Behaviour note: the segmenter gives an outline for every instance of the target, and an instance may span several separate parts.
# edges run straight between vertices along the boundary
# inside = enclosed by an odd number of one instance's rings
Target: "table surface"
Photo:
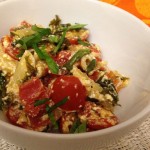
[[[141,124],[138,128],[131,132],[127,135],[119,140],[118,142],[113,144],[106,147],[101,147],[101,150],[150,150],[150,116],[146,121]],[[139,18],[143,21],[148,25],[150,26],[150,11],[145,11],[148,9],[150,10],[150,4],[149,0],[100,0],[117,6],[133,14]],[[0,138],[0,150],[25,150],[25,148],[21,148],[15,145],[9,143],[3,139]],[[0,2],[7,1],[5,0],[0,0]],[[139,6],[141,8],[139,12],[138,10]],[[147,5],[144,4],[148,3],[147,4]],[[133,7],[132,8],[132,9],[129,8]],[[134,4],[134,8],[133,6]],[[145,13],[146,12],[148,13]]]

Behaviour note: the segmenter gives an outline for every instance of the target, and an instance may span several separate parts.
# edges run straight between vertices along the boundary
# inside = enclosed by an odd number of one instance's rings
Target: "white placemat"
[[[113,144],[106,147],[100,147],[100,149],[98,150],[150,150],[150,117],[144,122],[136,129],[118,141],[118,142]],[[9,143],[3,139],[0,139],[0,150],[28,150],[25,148],[21,148],[12,144]]]

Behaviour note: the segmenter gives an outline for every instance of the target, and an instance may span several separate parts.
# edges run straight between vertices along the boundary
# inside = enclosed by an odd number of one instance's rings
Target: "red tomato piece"
[[[35,117],[27,116],[26,117],[25,112],[24,110],[20,110],[18,106],[12,105],[8,108],[7,114],[6,114],[9,121],[11,123],[18,126],[23,128],[35,130],[39,131],[43,131],[47,126],[50,122],[49,118],[48,117],[44,119],[42,119],[43,114],[41,113],[37,116]],[[27,118],[21,119],[22,117],[23,113],[24,115],[23,117],[25,117]],[[20,122],[19,120],[20,118]]]
[[[92,102],[87,101],[85,104],[85,106],[78,114],[79,117],[82,121],[82,118],[86,118],[87,124],[88,129],[89,127],[89,131],[98,130],[105,128],[107,128],[115,125],[118,124],[118,118],[110,111],[105,109],[99,105],[96,104]]]
[[[17,125],[17,122],[20,116],[21,112],[21,110],[19,110],[19,109],[14,107],[14,106],[11,105],[11,107],[10,105],[6,114],[7,117],[10,122],[11,123],[15,125]]]
[[[2,43],[5,53],[6,53],[11,57],[16,60],[19,60],[17,56],[18,55],[20,50],[17,48],[12,46],[12,38],[8,36],[7,36],[2,39]],[[7,41],[8,45],[6,46],[8,47],[4,46],[3,42],[6,41]]]
[[[44,114],[45,111],[45,104],[38,106],[34,107],[34,104],[36,100],[44,99],[45,98],[49,98],[50,96],[50,91],[45,87],[44,86],[40,79],[38,78],[31,78],[33,79],[29,80],[21,85],[19,91],[19,95],[22,102],[25,106],[25,112],[30,116],[34,117],[38,115],[39,113],[39,112],[43,111]]]
[[[87,121],[87,125],[90,129],[91,130],[98,130],[111,127],[117,124],[118,124],[118,118],[115,116],[109,116],[111,117],[103,118],[94,119],[90,119]]]
[[[67,51],[63,50],[59,52],[54,59],[59,66],[63,66],[69,59],[70,55],[71,57],[71,52],[66,50]]]
[[[68,39],[70,44],[73,45],[77,45],[78,43],[78,38],[76,37],[77,38],[72,38]]]
[[[39,78],[31,78],[33,79],[29,80],[21,85],[19,91],[19,95],[21,100],[26,100],[31,99],[35,100],[36,98],[40,96],[40,95],[44,89],[44,88],[43,84]]]
[[[100,72],[99,71],[95,71],[92,75],[89,75],[90,78],[96,82],[99,78]]]
[[[86,98],[86,90],[84,86],[81,83],[79,79],[73,76],[60,76],[55,80],[53,84],[51,96],[53,101],[56,103],[57,103],[67,97],[70,99],[65,103],[65,104],[61,106],[62,109],[69,110],[78,110],[82,107],[84,106]]]

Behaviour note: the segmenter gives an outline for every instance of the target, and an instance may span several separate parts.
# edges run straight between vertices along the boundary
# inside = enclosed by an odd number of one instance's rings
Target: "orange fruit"
[[[135,6],[139,13],[144,16],[148,18],[150,18],[150,0],[135,0]]]

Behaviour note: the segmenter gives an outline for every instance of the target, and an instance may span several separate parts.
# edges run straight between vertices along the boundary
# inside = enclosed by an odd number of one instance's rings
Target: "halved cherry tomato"
[[[43,111],[44,114],[45,111],[45,104],[35,107],[34,106],[35,101],[38,100],[46,98],[49,98],[50,96],[50,91],[45,87],[44,86],[40,79],[38,78],[31,78],[33,79],[29,80],[21,85],[19,91],[19,96],[22,102],[25,107],[25,112],[30,116],[34,117],[38,115],[39,113],[39,112]]]
[[[17,48],[12,46],[12,37],[8,36],[7,36],[3,38],[2,41],[2,45],[4,49],[5,54],[6,53],[14,59],[17,60],[18,60],[20,59],[16,56],[18,55],[20,50]],[[7,42],[7,45],[4,44],[4,42]]]
[[[51,96],[53,101],[56,103],[62,100],[67,97],[68,97],[69,100],[63,105],[61,107],[62,109],[69,110],[78,110],[82,107],[84,106],[86,97],[86,90],[84,86],[81,83],[79,79],[73,76],[69,76],[69,75],[67,76],[61,76],[56,79],[53,84]]]
[[[59,66],[63,66],[69,59],[70,55],[71,57],[71,52],[66,50],[67,51],[63,50],[59,52],[54,59]]]

